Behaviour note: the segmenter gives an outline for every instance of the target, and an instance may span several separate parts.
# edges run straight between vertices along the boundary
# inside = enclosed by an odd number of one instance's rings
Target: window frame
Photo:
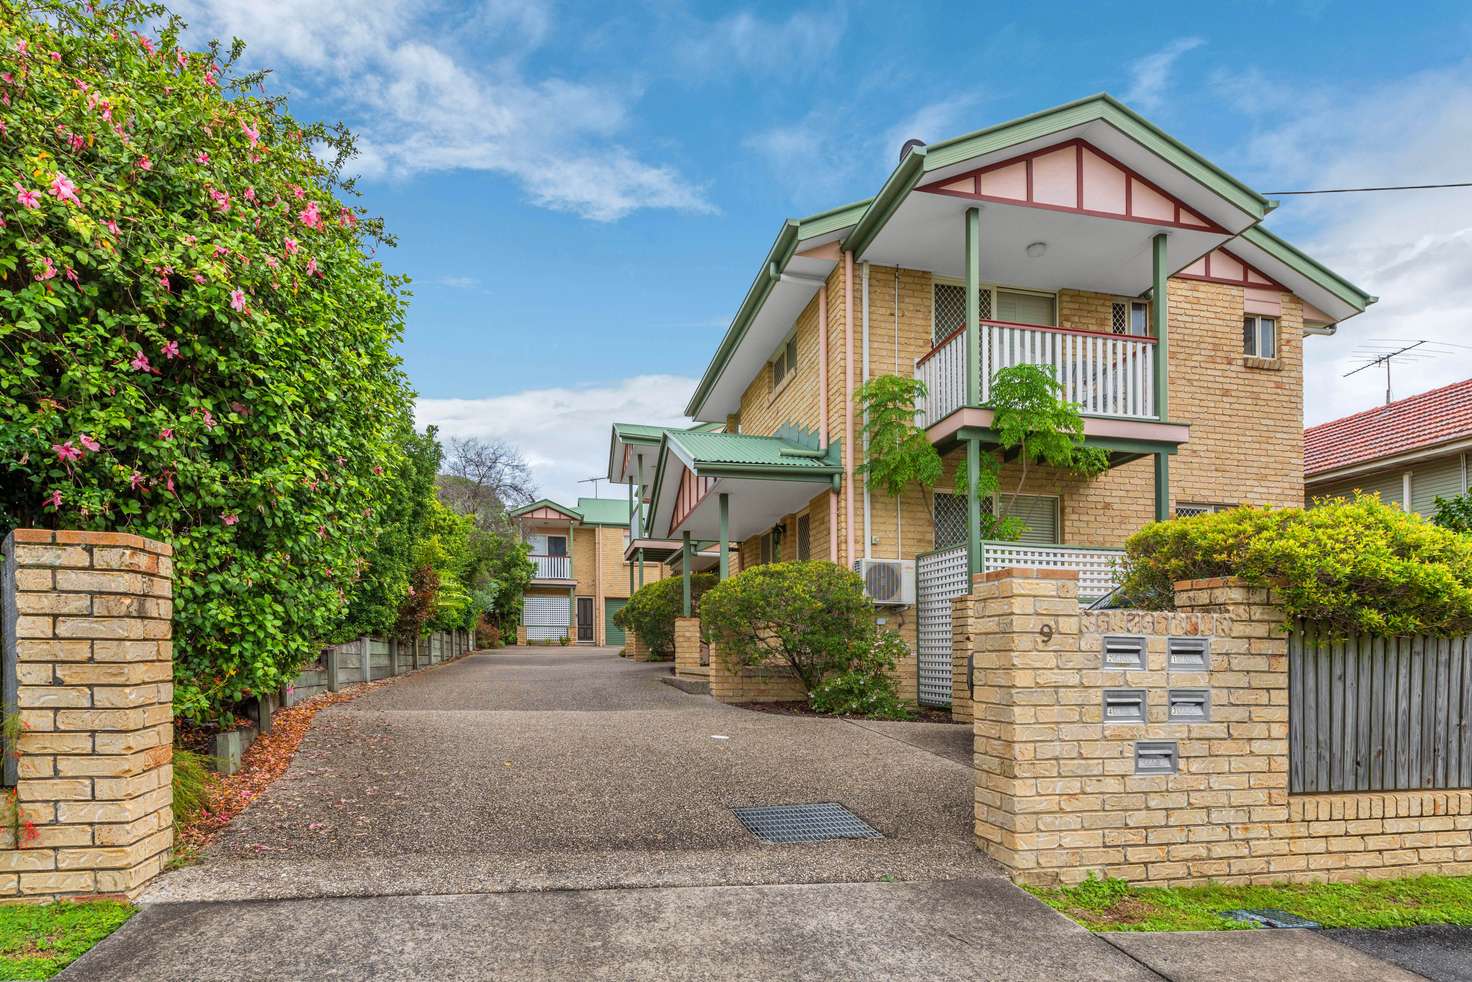
[[[1111,304],[1109,330],[1110,336],[1137,338],[1148,338],[1153,337],[1150,313],[1150,301],[1137,298],[1119,296],[1112,299]],[[1114,330],[1114,310],[1115,306],[1123,306],[1125,332],[1117,334]],[[1143,312],[1142,332],[1138,333],[1134,332],[1134,321],[1133,314],[1137,308]]]
[[[1269,315],[1243,313],[1243,356],[1272,361],[1281,356],[1281,335],[1279,329],[1280,319]],[[1263,339],[1265,335],[1271,337],[1272,345],[1272,354],[1263,354]],[[1248,349],[1249,330],[1252,341],[1252,350]],[[1272,329],[1265,332],[1265,326]]]
[[[998,320],[997,315],[1000,295],[1002,292],[1048,298],[1052,305],[1052,324],[1028,326],[1059,327],[1059,313],[1058,292],[1016,287],[998,283],[981,283],[978,288],[987,293],[991,316],[980,318],[984,321],[992,321],[1000,323],[1017,323]],[[953,328],[943,336],[937,336],[935,290],[937,286],[960,288],[964,292],[966,285],[964,280],[951,277],[932,276],[932,313],[931,330],[932,346],[936,345],[961,328]]]
[[[797,333],[795,329],[783,339],[767,362],[769,373],[769,394],[775,395],[786,387],[797,372],[799,367]],[[779,365],[782,375],[778,377]]]

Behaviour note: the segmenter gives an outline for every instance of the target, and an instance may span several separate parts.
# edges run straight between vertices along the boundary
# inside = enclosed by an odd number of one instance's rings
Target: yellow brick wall
[[[1296,796],[1288,793],[1288,659],[1283,612],[1268,592],[1228,580],[1195,581],[1177,586],[1177,612],[1079,611],[1076,579],[1061,571],[1008,570],[977,577],[969,600],[976,772],[977,844],[1020,882],[1045,885],[1077,882],[1092,874],[1160,885],[1356,879],[1365,876],[1472,873],[1472,791],[1394,792]],[[1143,671],[1105,671],[1101,651],[1104,634],[1144,635],[1148,642]],[[1146,723],[1104,723],[1102,705],[1104,688],[1143,688],[1147,702]],[[1167,636],[1209,636],[1209,669],[1201,672],[1167,671]],[[1177,774],[1134,774],[1134,745],[1137,740],[1175,741],[1180,752]],[[1210,688],[1210,719],[1191,723],[1168,721],[1166,694],[1170,687]]]
[[[806,701],[806,692],[801,682],[788,666],[775,664],[753,668],[728,664],[715,645],[711,645],[709,653],[709,674],[711,695],[720,702],[734,703]]]
[[[612,526],[579,525],[574,530],[572,549],[574,577],[577,581],[576,596],[594,598],[594,644],[606,644],[606,598],[629,598],[629,569],[633,567],[636,590],[639,584],[639,565],[626,562],[623,558],[625,528]],[[643,566],[644,584],[663,579],[667,571],[661,563],[645,562]]]
[[[165,544],[127,534],[19,529],[4,540],[6,603],[13,599],[18,616],[14,625],[18,709],[23,729],[18,739],[16,799],[20,842],[8,828],[0,830],[0,896],[38,899],[106,894],[137,896],[168,860],[173,839],[172,796],[172,549]]]

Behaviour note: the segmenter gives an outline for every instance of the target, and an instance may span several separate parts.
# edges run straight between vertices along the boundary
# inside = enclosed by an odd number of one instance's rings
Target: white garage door
[[[525,596],[524,601],[523,621],[526,626],[528,640],[556,640],[566,637],[568,633],[570,617],[569,597],[565,596]]]

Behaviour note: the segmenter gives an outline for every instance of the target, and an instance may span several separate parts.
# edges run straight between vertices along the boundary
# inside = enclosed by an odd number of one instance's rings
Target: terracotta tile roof
[[[1472,437],[1472,378],[1309,428],[1305,432],[1305,474],[1310,477],[1320,473],[1441,444],[1461,437]]]

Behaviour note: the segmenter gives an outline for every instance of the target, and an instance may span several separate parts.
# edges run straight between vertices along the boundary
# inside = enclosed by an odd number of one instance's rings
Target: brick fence
[[[1288,656],[1284,614],[1269,592],[1228,579],[1177,583],[1177,612],[1081,611],[1074,573],[1011,569],[977,576],[966,604],[968,656],[973,660],[970,694],[975,740],[977,844],[1023,883],[1079,882],[1090,873],[1162,885],[1215,881],[1233,883],[1472,873],[1472,790],[1288,794]]]
[[[17,713],[22,727],[16,748],[7,748],[7,784],[13,783],[15,808],[0,830],[0,897],[44,898],[100,894],[135,896],[163,868],[172,844],[172,551],[169,545],[126,534],[20,529],[4,539],[3,592],[4,698],[7,713]]]
[[[695,679],[709,679],[711,672],[711,662],[710,649],[701,641],[699,617],[679,617],[675,619],[674,637],[675,659],[675,673],[677,677]]]

